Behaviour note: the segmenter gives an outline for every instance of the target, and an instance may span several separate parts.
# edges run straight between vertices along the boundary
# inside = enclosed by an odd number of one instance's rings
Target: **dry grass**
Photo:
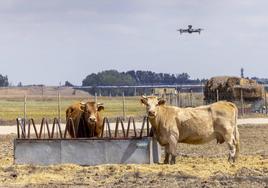
[[[238,162],[234,164],[228,163],[226,154],[227,148],[226,144],[221,145],[217,145],[213,142],[205,145],[194,146],[185,144],[180,145],[177,149],[178,153],[177,161],[176,165],[165,165],[161,164],[145,165],[109,165],[87,166],[82,166],[70,164],[44,166],[22,165],[14,165],[12,157],[13,152],[12,147],[12,140],[15,136],[0,136],[0,180],[1,186],[24,186],[28,185],[46,187],[79,186],[122,187],[167,187],[179,185],[183,187],[202,187],[205,181],[208,187],[220,187],[223,185],[226,187],[236,187],[242,183],[247,187],[264,187],[268,179],[268,142],[267,138],[268,132],[268,125],[256,126],[251,125],[249,126],[240,126],[241,140],[242,147],[241,154]]]

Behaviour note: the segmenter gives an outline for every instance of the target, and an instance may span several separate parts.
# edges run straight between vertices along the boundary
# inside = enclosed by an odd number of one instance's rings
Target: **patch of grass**
[[[42,117],[45,117],[52,120],[54,117],[58,117],[58,101],[57,97],[49,97],[44,98],[28,98],[26,107],[27,117],[34,119],[36,123],[41,122]],[[24,103],[23,98],[11,98],[7,99],[0,99],[0,124],[15,124],[16,117],[23,117],[24,113]],[[98,97],[98,102],[103,103],[106,109],[102,112],[102,117],[112,117],[123,116],[123,102],[122,97]],[[145,107],[141,105],[139,101],[139,97],[125,97],[125,116],[143,116],[145,113]],[[62,98],[60,102],[60,115],[63,122],[65,122],[65,112],[68,107],[69,106],[76,102],[88,100],[88,98],[73,98],[67,97],[69,98]]]

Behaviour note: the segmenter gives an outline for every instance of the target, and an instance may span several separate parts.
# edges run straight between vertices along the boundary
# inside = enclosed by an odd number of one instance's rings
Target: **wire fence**
[[[103,117],[108,117],[113,122],[115,122],[117,117],[121,117],[125,121],[129,116],[141,121],[146,112],[145,107],[140,102],[140,96],[125,96],[124,92],[122,92],[121,96],[100,96],[96,94],[92,96],[88,95],[77,95],[73,96],[67,95],[63,93],[59,92],[55,95],[49,96],[42,94],[33,96],[22,95],[13,97],[11,96],[0,96],[0,125],[16,124],[16,118],[19,117],[26,119],[32,118],[39,122],[40,122],[44,116],[52,121],[56,118],[62,123],[66,122],[65,112],[68,107],[69,106],[76,102],[89,100],[99,102],[104,104],[105,108],[103,113]],[[176,90],[169,93],[152,93],[152,95],[165,98],[168,104],[184,108],[185,107],[195,107],[212,103],[220,100],[224,93],[217,92],[217,96],[213,100],[205,101],[203,92],[193,92],[192,90],[182,91],[176,91]],[[267,95],[266,91],[263,95],[262,99],[251,101],[244,100],[242,92],[240,97],[232,101],[238,106],[240,116],[246,116],[250,115],[257,116],[267,116]]]
[[[198,106],[210,104],[214,102],[221,101],[221,98],[226,98],[224,93],[216,92],[217,97],[216,95],[215,99],[205,100],[204,98],[204,94],[202,93],[195,93],[191,91],[189,92],[182,92],[166,94],[162,95],[161,97],[165,98],[168,104],[171,105],[181,107],[183,108],[188,107],[198,107]],[[229,101],[235,103],[239,111],[239,116],[254,115],[266,115],[268,114],[267,101],[267,92],[265,91],[262,98],[257,100],[245,100],[243,96],[243,91],[241,91],[241,93],[240,98],[237,98]]]

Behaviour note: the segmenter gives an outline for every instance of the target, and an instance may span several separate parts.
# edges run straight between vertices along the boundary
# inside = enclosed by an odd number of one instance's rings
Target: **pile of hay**
[[[209,80],[207,82],[205,85],[204,92],[205,100],[208,101],[216,101],[217,99],[217,91],[218,89],[219,100],[226,100],[230,101],[239,100],[241,99],[241,89],[243,93],[243,99],[246,101],[252,101],[261,100],[263,96],[264,88],[263,86],[259,84],[254,80],[236,77],[220,76],[222,77],[213,77]]]

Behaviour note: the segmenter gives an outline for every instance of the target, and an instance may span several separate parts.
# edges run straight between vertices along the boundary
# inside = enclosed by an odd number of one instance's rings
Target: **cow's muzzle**
[[[152,111],[149,111],[148,113],[148,117],[153,118],[156,116],[156,112]]]
[[[93,124],[97,123],[96,122],[96,118],[92,117],[88,118],[88,123]]]

